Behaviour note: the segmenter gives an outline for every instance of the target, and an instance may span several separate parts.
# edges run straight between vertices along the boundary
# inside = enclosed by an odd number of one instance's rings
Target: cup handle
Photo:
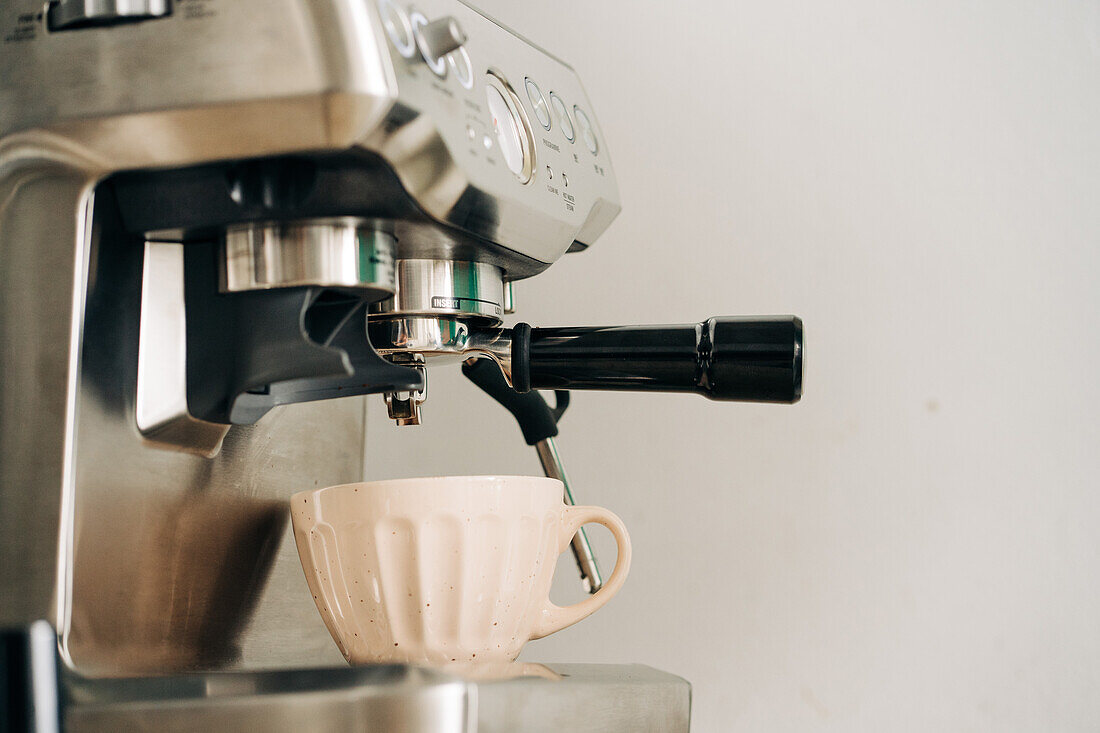
[[[563,511],[558,540],[558,552],[562,554],[569,546],[573,537],[583,525],[591,522],[601,524],[610,530],[617,544],[617,558],[614,571],[598,592],[578,603],[563,607],[554,604],[547,598],[538,614],[538,618],[529,639],[538,639],[570,626],[590,615],[607,603],[621,588],[629,571],[631,560],[631,545],[625,525],[614,513],[601,507],[593,506],[566,506]]]

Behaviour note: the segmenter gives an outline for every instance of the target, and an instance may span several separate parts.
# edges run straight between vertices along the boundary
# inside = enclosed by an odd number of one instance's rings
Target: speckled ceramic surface
[[[621,588],[629,569],[631,551],[628,535],[620,519],[604,508],[586,506],[568,507],[562,501],[563,486],[559,481],[542,477],[486,476],[403,479],[344,485],[298,493],[290,499],[295,538],[310,590],[326,625],[348,661],[353,664],[398,661],[437,664],[466,661],[513,661],[526,642],[572,625],[600,608]],[[600,592],[574,605],[559,608],[548,600],[555,564],[579,527],[590,521],[609,527],[618,544],[618,564]]]

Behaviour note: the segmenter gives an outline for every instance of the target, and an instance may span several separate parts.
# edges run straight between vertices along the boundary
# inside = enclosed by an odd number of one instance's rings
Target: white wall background
[[[527,647],[526,659],[647,663],[686,676],[694,685],[695,731],[1094,731],[1100,729],[1100,426],[1097,419],[1100,305],[1100,2],[1053,1],[650,2],[565,0],[543,3],[480,0],[489,13],[572,63],[582,76],[605,134],[622,189],[624,212],[597,246],[517,288],[521,318],[542,326],[695,321],[711,315],[797,313],[805,319],[808,343],[804,401],[796,407],[724,405],[693,397],[579,393],[563,425],[560,447],[581,499],[617,510],[632,530],[636,561],[627,587],[607,608],[576,627]],[[510,418],[452,371],[432,373],[425,428],[398,430],[376,408],[371,418],[370,477],[499,472],[539,474],[539,465]],[[562,557],[557,585],[563,600],[577,597],[571,559]],[[610,561],[610,538],[600,534],[598,547]]]

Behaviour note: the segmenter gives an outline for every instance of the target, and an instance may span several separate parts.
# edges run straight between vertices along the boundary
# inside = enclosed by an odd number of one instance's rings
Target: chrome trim
[[[394,295],[370,306],[372,317],[443,316],[472,318],[498,325],[504,312],[504,287],[500,268],[485,263],[419,259],[402,259],[395,263]]]
[[[297,286],[339,287],[362,291],[365,297],[379,299],[394,293],[394,236],[355,219],[335,220],[251,223],[230,227],[225,232],[225,280],[222,286],[223,293]]]
[[[559,127],[567,141],[571,143],[575,143],[575,128],[569,116],[568,109],[559,95],[552,90],[549,95],[549,100],[551,108],[556,114],[559,123]],[[554,102],[557,102],[557,107]]]
[[[585,530],[582,526],[571,540],[571,549],[580,571],[582,582],[586,591],[593,594],[602,588],[603,582],[599,568]],[[566,504],[575,505],[573,493],[553,437],[547,437],[535,445],[540,462],[547,477],[560,480],[564,488],[564,499]]]
[[[474,87],[474,80],[475,76],[472,63],[468,53],[464,47],[461,47],[447,55],[452,71],[462,87],[471,91]],[[459,68],[461,63],[462,69]]]
[[[140,312],[135,415],[137,427],[146,441],[163,447],[191,452],[209,458],[217,454],[230,427],[199,420],[190,415],[187,403],[187,342],[184,285],[184,245],[175,243],[147,242],[145,246]]]
[[[477,665],[437,670],[399,666],[332,667],[327,669],[213,673],[170,677],[93,680],[67,677],[63,688],[71,701],[64,718],[66,733],[116,733],[120,731],[194,731],[288,733],[303,731],[384,731],[388,733],[464,733],[514,731],[529,733],[557,733],[563,731],[634,733],[641,731],[689,733],[691,686],[682,678],[641,665],[551,664],[515,663],[508,665]]]
[[[415,10],[409,14],[415,42],[422,58],[429,69],[441,79],[447,77],[447,62],[445,55],[435,56],[424,35],[423,29],[428,27],[430,23],[422,12]]]
[[[28,730],[34,733],[59,733],[59,705],[60,699],[56,632],[51,625],[42,619],[31,624],[27,631],[30,680],[30,701],[33,713],[33,721]]]
[[[353,669],[348,667],[317,670],[292,670],[281,672],[228,673],[174,677],[93,681],[72,679],[70,686],[76,702],[66,708],[65,733],[117,733],[121,731],[209,731],[213,733],[297,733],[301,731],[385,731],[389,733],[476,733],[470,726],[470,683],[435,670],[393,665]]]
[[[412,27],[407,12],[398,4],[392,0],[378,0],[378,8],[383,26],[395,50],[404,58],[412,58],[416,53],[417,49]],[[408,41],[404,44],[396,35],[402,32]],[[394,28],[391,21],[395,18],[400,25],[400,29]],[[386,9],[393,10],[393,15],[387,15]]]
[[[552,116],[549,104],[538,85],[534,80],[529,77],[525,77],[525,90],[533,110],[535,111],[536,116],[543,128],[547,131],[552,130]],[[544,112],[546,117],[545,122],[539,113],[541,108]]]
[[[594,156],[598,155],[599,149],[599,141],[594,128],[588,115],[577,105],[573,105],[573,115],[578,127],[581,129],[581,135],[589,152]]]
[[[509,109],[520,135],[520,141],[524,164],[522,170],[516,176],[521,183],[528,184],[533,180],[537,164],[536,148],[532,128],[521,100],[501,71],[491,67],[485,75],[486,83],[496,89],[500,93]]]
[[[378,353],[396,362],[417,358],[433,363],[460,361],[473,356],[490,358],[498,365],[510,385],[512,376],[511,359],[511,329],[472,326],[461,320],[449,318],[409,317],[368,320],[368,328],[372,345]]]

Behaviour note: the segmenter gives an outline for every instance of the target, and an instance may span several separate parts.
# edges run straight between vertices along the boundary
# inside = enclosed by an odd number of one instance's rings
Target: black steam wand
[[[528,444],[535,447],[546,476],[560,480],[564,487],[564,501],[570,505],[575,504],[571,487],[560,458],[554,439],[558,432],[557,424],[568,406],[569,391],[556,391],[556,405],[551,409],[539,392],[531,391],[521,394],[513,389],[505,380],[501,371],[493,362],[483,359],[470,359],[463,364],[462,371],[472,382],[503,406],[515,417]],[[579,569],[585,590],[595,594],[603,585],[598,566],[585,530],[581,528],[572,539],[571,548]]]
[[[649,326],[535,328],[523,323],[489,332],[471,332],[483,342],[470,349],[490,359],[469,359],[462,368],[465,375],[512,413],[518,421],[528,444],[536,447],[546,475],[563,481],[566,501],[572,505],[572,493],[553,440],[558,433],[557,422],[568,403],[568,389],[692,392],[720,401],[795,403],[801,398],[803,365],[803,325],[795,316],[768,317],[715,317],[696,324]],[[583,528],[573,539],[572,548],[587,589],[595,593],[602,581]],[[552,411],[536,389],[556,389],[557,407]]]

